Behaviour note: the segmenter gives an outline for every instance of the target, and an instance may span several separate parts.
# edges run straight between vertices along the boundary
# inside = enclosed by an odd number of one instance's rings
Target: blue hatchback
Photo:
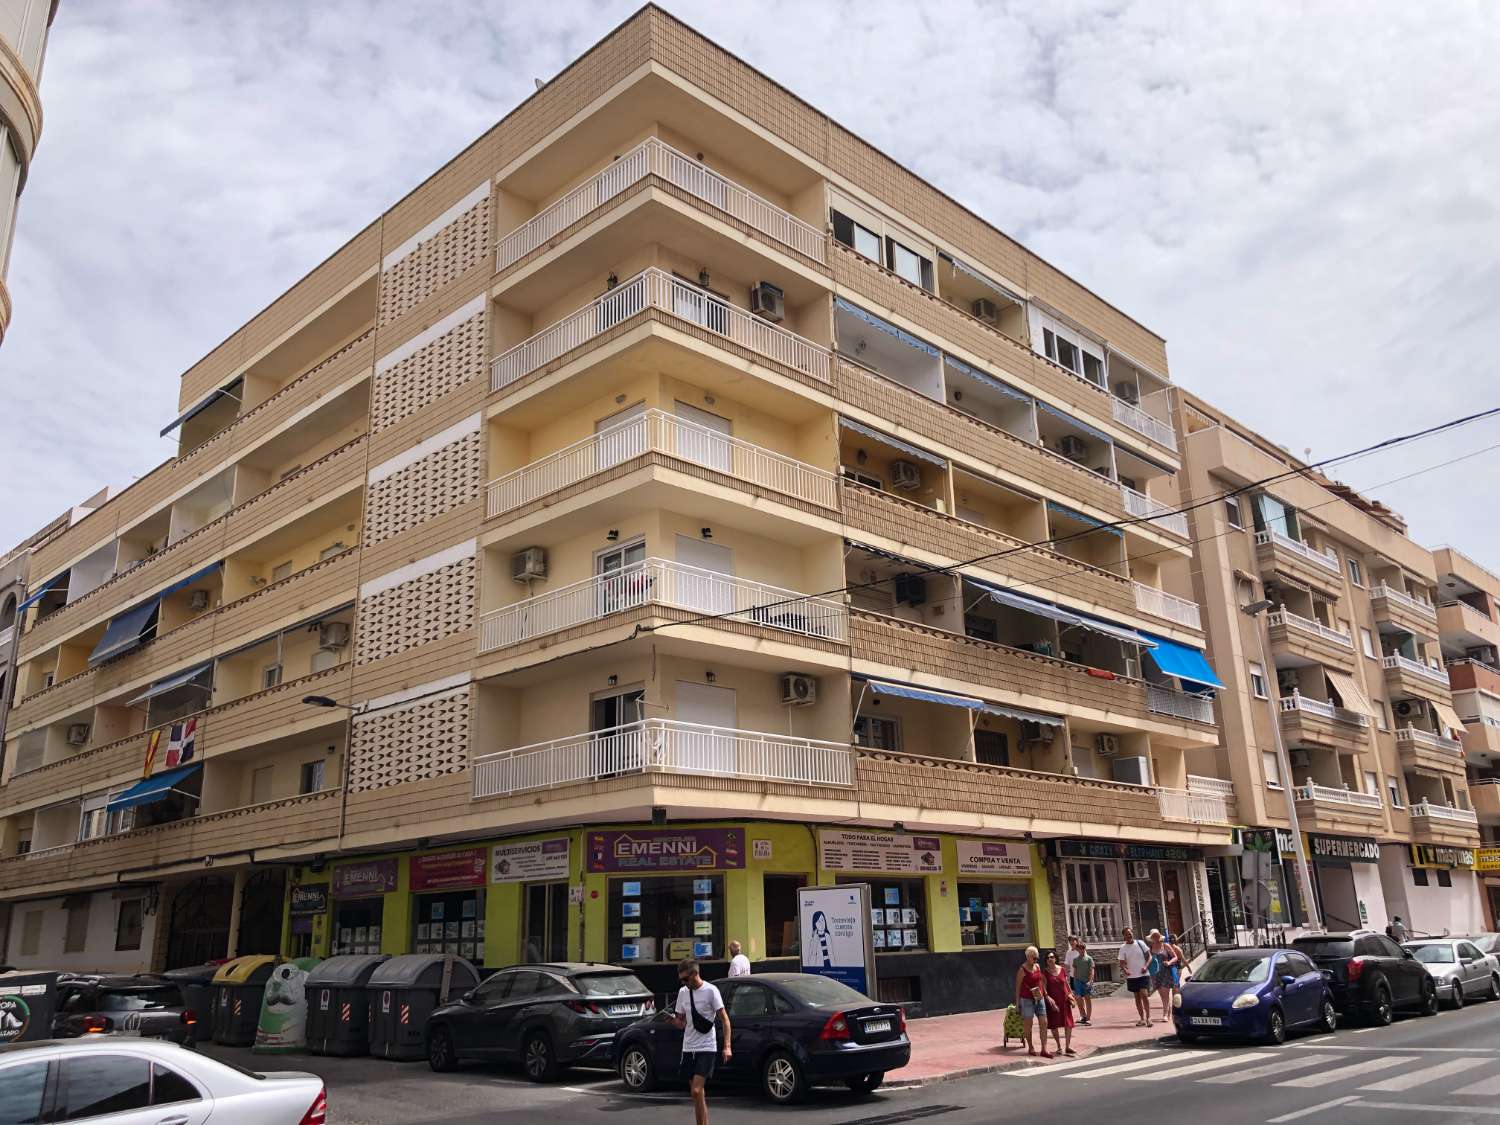
[[[1216,953],[1182,988],[1179,1005],[1174,1009],[1174,1021],[1179,1040],[1187,1044],[1208,1036],[1251,1038],[1281,1044],[1291,1028],[1311,1027],[1330,1032],[1336,1028],[1337,1016],[1327,978],[1304,954],[1287,949],[1253,948]]]

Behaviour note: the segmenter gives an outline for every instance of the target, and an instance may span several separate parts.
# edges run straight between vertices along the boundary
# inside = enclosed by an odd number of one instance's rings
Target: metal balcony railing
[[[1417,728],[1406,726],[1396,730],[1395,735],[1398,745],[1404,743],[1420,746],[1455,755],[1462,755],[1463,751],[1462,742],[1448,738]]]
[[[1433,668],[1423,663],[1398,654],[1391,654],[1384,657],[1382,661],[1383,668],[1389,671],[1399,671],[1423,678],[1446,687],[1449,683],[1449,679],[1445,671]]]
[[[1175,510],[1143,493],[1120,483],[1124,509],[1131,516],[1147,520],[1163,529],[1185,538],[1189,536],[1188,523],[1186,514]]]
[[[1372,601],[1384,600],[1400,605],[1417,614],[1435,621],[1437,617],[1437,609],[1425,600],[1414,597],[1402,590],[1380,583],[1371,588],[1369,595]]]
[[[1326,641],[1352,650],[1353,646],[1352,638],[1349,634],[1282,609],[1271,613],[1267,617],[1268,625],[1272,627],[1280,626],[1318,637]]]
[[[1142,611],[1192,629],[1202,629],[1200,606],[1195,602],[1178,597],[1157,588],[1133,582],[1136,607]]]
[[[1151,712],[1206,723],[1214,723],[1212,700],[1208,697],[1173,691],[1154,684],[1146,683],[1147,710]]]
[[[1343,805],[1365,809],[1378,810],[1384,806],[1379,796],[1342,788],[1327,787],[1309,782],[1295,789],[1296,800]]]
[[[1366,728],[1369,724],[1369,716],[1323,701],[1303,696],[1298,691],[1291,694],[1280,698],[1280,708],[1283,713],[1288,713],[1302,711],[1335,721]]]
[[[1467,825],[1477,825],[1478,817],[1474,811],[1424,801],[1413,802],[1410,807],[1410,812],[1413,817],[1420,817]]]
[[[1309,545],[1273,530],[1256,532],[1255,539],[1257,546],[1272,545],[1297,555],[1335,574],[1340,573],[1339,562],[1333,554],[1320,551]]]
[[[1117,397],[1112,397],[1113,417],[1117,421],[1170,449],[1177,450],[1176,434],[1170,424],[1157,418],[1138,407]]]

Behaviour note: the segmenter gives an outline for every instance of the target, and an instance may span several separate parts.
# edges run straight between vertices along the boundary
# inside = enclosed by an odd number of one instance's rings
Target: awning
[[[845,547],[857,549],[876,557],[882,558],[902,566],[911,567],[925,571],[931,569],[926,565],[895,553],[876,548],[850,539],[844,539]]]
[[[1024,304],[1023,299],[1013,293],[981,272],[969,266],[961,260],[940,250],[938,254],[940,259],[947,262],[958,272],[966,275],[982,284],[999,296],[1018,305]]]
[[[1120,537],[1124,536],[1118,528],[1110,527],[1098,520],[1072,509],[1049,500],[1047,504],[1049,510],[1089,526],[1093,528]]]
[[[66,580],[70,574],[70,570],[64,570],[43,583],[21,603],[17,606],[16,613],[21,613],[41,598],[48,592]]]
[[[1070,625],[1084,624],[1084,619],[1079,615],[1044,601],[1023,595],[964,576],[964,580],[981,590],[995,603]]]
[[[1014,388],[1003,382],[948,355],[943,356],[945,364],[977,383],[995,392],[1013,399],[1030,404],[1034,401],[1031,396]]]
[[[902,330],[898,327],[867,311],[840,298],[836,298],[836,308],[849,314],[879,330],[896,338],[911,347],[935,358],[941,354],[938,348]]]
[[[163,799],[184,780],[202,768],[202,762],[160,773],[140,781],[110,798],[107,808],[111,810],[148,804]]]
[[[1343,702],[1343,706],[1348,709],[1378,720],[1382,717],[1375,711],[1370,701],[1357,682],[1347,673],[1334,669],[1324,668],[1325,677]]]
[[[861,434],[899,450],[909,456],[925,461],[941,468],[947,468],[947,463],[944,459],[904,442],[844,417],[840,416],[839,423],[842,427]]]
[[[1066,422],[1098,439],[1113,445],[1113,439],[1107,434],[1081,421],[1075,417],[1040,400],[1037,400],[1037,406],[1042,410]]]
[[[127,701],[126,706],[133,706],[187,684],[212,668],[212,663],[206,663],[153,683],[147,691]]]
[[[1064,721],[1061,717],[1014,707],[1010,707],[997,704],[986,703],[979,709],[985,713],[1005,717],[1024,722],[1031,722],[1051,727],[1061,727]]]
[[[236,378],[224,386],[213,391],[185,411],[160,431],[160,436],[164,437],[173,430],[179,427],[216,402],[221,396],[240,397],[234,393],[234,388],[242,384],[242,378]]]
[[[159,598],[163,598],[194,583],[218,570],[223,566],[223,562],[216,562],[167,587],[155,595]]]
[[[1436,701],[1432,701],[1440,721],[1444,724],[1453,732],[1460,733],[1464,732],[1464,723],[1455,710],[1447,703]]]
[[[892,696],[911,699],[976,711],[984,710],[987,705],[983,701],[976,698],[883,681],[869,680],[867,685],[874,694]]]
[[[1162,673],[1176,677],[1186,685],[1195,685],[1203,688],[1222,689],[1224,685],[1200,650],[1151,634],[1143,634],[1156,645],[1148,650],[1148,655]]]
[[[1155,649],[1161,642],[1130,628],[1122,626],[1087,615],[1079,614],[1079,624],[1085,628],[1119,640],[1151,650]]]
[[[159,596],[154,596],[146,602],[115,617],[90,655],[89,662],[91,666],[131,650],[143,643],[145,632],[155,623],[159,608]]]

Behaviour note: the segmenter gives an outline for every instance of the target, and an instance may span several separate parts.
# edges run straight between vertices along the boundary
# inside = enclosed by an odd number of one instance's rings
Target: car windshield
[[[649,991],[632,972],[616,972],[614,973],[592,973],[576,976],[572,979],[581,994],[592,997],[638,996]]]
[[[1353,956],[1354,949],[1352,940],[1299,940],[1294,943],[1294,948],[1308,956],[1315,959],[1346,958]]]
[[[1269,976],[1271,957],[1267,955],[1221,955],[1211,958],[1193,978],[1199,982],[1255,983],[1266,981]]]
[[[181,996],[176,988],[113,989],[100,992],[96,1009],[101,1012],[118,1012],[158,1010],[182,1006]]]
[[[1449,964],[1454,963],[1455,959],[1453,948],[1447,945],[1433,944],[1426,945],[1408,945],[1404,947],[1411,950],[1416,960],[1429,964]]]
[[[807,974],[776,982],[780,989],[802,1004],[812,1008],[846,1008],[869,1005],[873,1002],[861,993],[837,981],[813,974]]]

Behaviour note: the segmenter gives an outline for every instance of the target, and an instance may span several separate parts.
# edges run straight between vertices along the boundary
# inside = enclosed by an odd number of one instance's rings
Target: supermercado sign
[[[819,835],[820,865],[824,870],[883,873],[940,873],[942,869],[940,838],[934,837],[851,830],[820,830]]]
[[[1032,869],[1030,846],[1023,842],[1015,841],[984,841],[959,839],[955,843],[959,874],[1030,876]]]
[[[1309,858],[1316,861],[1320,859],[1369,863],[1378,863],[1380,859],[1380,849],[1378,843],[1371,838],[1338,836],[1310,832],[1306,834]]]

